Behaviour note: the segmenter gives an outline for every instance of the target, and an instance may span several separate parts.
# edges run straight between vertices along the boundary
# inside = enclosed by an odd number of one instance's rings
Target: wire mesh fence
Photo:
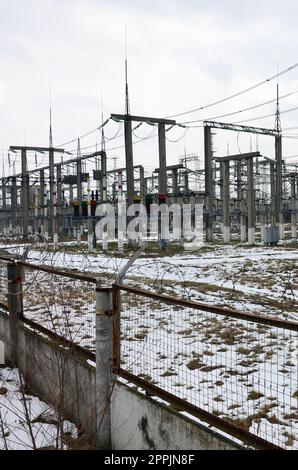
[[[286,449],[298,449],[298,391],[297,368],[298,323],[284,322],[280,328],[261,317],[254,320],[236,318],[200,310],[189,302],[169,301],[166,297],[152,295],[148,296],[134,289],[119,287],[121,340],[120,355],[122,369],[194,405],[238,426],[247,431],[269,442]]]
[[[7,290],[8,286],[7,279],[7,261],[0,259],[0,304],[7,305],[8,302],[7,297]]]
[[[63,273],[53,269],[40,268],[40,267],[23,263],[23,277],[22,281],[23,303],[23,314],[25,318],[31,320],[54,333],[90,351],[95,352],[95,288],[96,280],[92,278]]]

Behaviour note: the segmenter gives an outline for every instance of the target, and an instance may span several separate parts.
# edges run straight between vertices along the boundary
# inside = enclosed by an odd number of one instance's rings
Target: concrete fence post
[[[97,447],[102,450],[106,450],[111,449],[111,413],[110,408],[112,385],[112,355],[113,333],[113,322],[112,313],[113,307],[112,292],[112,288],[97,288],[96,291],[96,409],[97,431]]]
[[[8,298],[9,316],[10,338],[10,343],[8,349],[8,360],[14,367],[18,367],[18,338],[19,322],[23,317],[23,310],[22,287],[22,268],[19,264],[15,263],[9,263],[7,266],[8,288]]]

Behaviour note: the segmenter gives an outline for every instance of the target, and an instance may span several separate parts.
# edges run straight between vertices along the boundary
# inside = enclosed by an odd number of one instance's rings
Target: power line
[[[256,105],[241,109],[240,110],[224,114],[209,118],[205,119],[194,120],[180,123],[180,125],[190,124],[195,123],[207,121],[213,121],[220,118],[231,116],[237,114],[238,114],[251,110],[264,106],[268,104],[271,104],[276,102],[276,97],[275,99],[269,100],[267,101]],[[280,97],[279,96],[279,101],[295,94],[298,92],[298,90],[294,91],[286,94]]]
[[[172,118],[192,113],[196,111],[203,110],[216,105],[227,101],[235,97],[239,96],[275,79],[276,78],[292,70],[298,66],[298,63],[295,64],[267,79],[239,92],[224,98],[192,110],[170,116],[167,118]],[[110,121],[109,117],[104,123],[88,132],[82,135],[57,146],[58,148],[61,147],[66,146],[72,143],[77,142],[78,138],[80,139],[84,138],[101,129]],[[276,100],[269,100],[265,102],[251,107],[249,107],[241,110],[210,118],[207,120],[212,120],[233,115],[237,114],[269,104],[274,102]],[[279,99],[282,99],[292,95],[298,92],[298,90],[284,95]],[[180,124],[190,124],[198,122],[203,122],[203,119],[186,122]],[[116,136],[110,139],[108,140],[113,140],[113,138],[116,138],[119,132],[117,132]],[[243,122],[249,122],[248,120],[246,121],[240,121]],[[256,119],[262,119],[262,117]]]
[[[177,143],[183,139],[189,130],[189,128],[186,128],[182,135],[182,136],[175,140],[173,140],[169,138],[166,135],[166,140],[170,142],[171,143]]]
[[[298,126],[294,126],[292,127],[284,128],[283,130],[285,131],[294,130],[298,129]]]
[[[71,143],[77,142],[78,140],[86,137],[99,130],[105,126],[110,120],[110,118],[109,118],[99,126],[92,130],[84,134],[69,141],[57,146],[57,148],[63,147],[68,145]]]
[[[253,90],[279,77],[298,67],[298,63],[296,63],[291,66],[276,74],[258,83],[239,92],[233,94],[226,97],[210,103],[206,105],[199,107],[183,112],[168,116],[165,118],[175,118],[180,116],[189,114],[193,113],[197,111],[203,110],[230,100],[243,94]]]
[[[244,120],[234,122],[233,124],[244,123],[259,120],[275,116],[277,114],[275,113],[271,114],[270,114],[257,117]],[[285,114],[294,111],[298,110],[298,107],[294,107],[283,111],[280,111],[280,114]]]

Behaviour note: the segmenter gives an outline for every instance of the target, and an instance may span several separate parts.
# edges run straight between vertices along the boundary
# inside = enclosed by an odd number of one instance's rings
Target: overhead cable
[[[237,97],[248,92],[253,90],[291,71],[297,67],[298,67],[298,63],[296,63],[291,66],[276,74],[260,82],[256,83],[256,84],[245,89],[233,94],[226,97],[210,103],[206,105],[202,106],[183,112],[168,116],[165,118],[174,118],[185,115],[193,113],[197,111],[203,110],[222,103]]]

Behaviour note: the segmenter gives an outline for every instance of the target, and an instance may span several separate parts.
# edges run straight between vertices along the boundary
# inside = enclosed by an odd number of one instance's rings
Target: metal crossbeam
[[[261,156],[260,152],[249,152],[251,153],[246,153],[228,156],[221,157],[214,159],[218,162],[227,161],[234,161],[252,158],[256,158]]]
[[[177,121],[173,120],[159,118],[155,118],[143,116],[124,115],[118,114],[111,114],[111,118],[115,120],[122,121],[146,122],[152,124],[158,124],[175,125]]]
[[[33,151],[42,153],[44,152],[48,152],[51,150],[57,153],[65,153],[65,150],[63,149],[54,148],[42,147],[35,147],[17,146],[10,146],[9,151],[15,152],[24,150],[25,151]]]
[[[219,129],[230,130],[238,132],[245,132],[250,133],[267,135],[274,136],[279,136],[282,134],[278,131],[273,129],[269,129],[256,127],[247,126],[235,124],[217,122],[213,121],[204,121],[204,126],[207,127]]]

